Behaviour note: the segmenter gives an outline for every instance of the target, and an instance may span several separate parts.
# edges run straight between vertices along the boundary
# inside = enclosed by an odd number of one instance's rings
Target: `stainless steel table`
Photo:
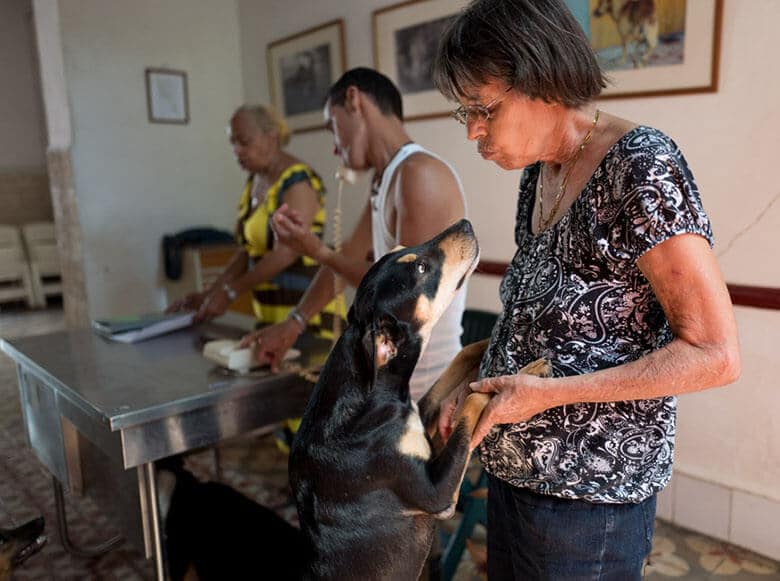
[[[241,330],[212,324],[199,326],[132,345],[111,342],[87,329],[13,339],[0,339],[0,348],[16,362],[23,415],[29,441],[38,458],[52,474],[56,485],[91,497],[116,520],[126,539],[155,559],[157,579],[166,578],[158,508],[154,461],[216,443],[301,414],[313,386],[295,374],[256,371],[242,377],[220,369],[199,354],[205,339],[239,337]],[[330,343],[304,336],[296,346],[303,352],[299,361],[304,367],[324,363]],[[63,495],[59,487],[58,503]]]

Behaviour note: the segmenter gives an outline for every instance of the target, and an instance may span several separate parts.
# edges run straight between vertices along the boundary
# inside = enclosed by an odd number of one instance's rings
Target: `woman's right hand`
[[[165,313],[173,313],[185,310],[189,311],[192,310],[194,311],[199,309],[205,300],[206,293],[201,293],[196,292],[186,295],[185,297],[173,302],[165,311]]]
[[[288,350],[292,347],[302,332],[301,326],[294,320],[288,319],[279,323],[255,331],[243,337],[240,343],[241,348],[252,347],[255,359],[260,365],[269,364],[272,371],[277,374],[280,369],[280,364]]]

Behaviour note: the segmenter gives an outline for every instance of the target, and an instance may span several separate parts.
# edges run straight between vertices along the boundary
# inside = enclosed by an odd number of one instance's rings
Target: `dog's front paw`
[[[456,503],[454,502],[443,510],[432,515],[435,518],[441,520],[446,520],[451,518],[454,516],[456,509]]]

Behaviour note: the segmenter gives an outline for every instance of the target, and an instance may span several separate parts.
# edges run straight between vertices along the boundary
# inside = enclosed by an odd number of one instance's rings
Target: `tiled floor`
[[[11,360],[0,353],[0,527],[11,528],[39,515],[45,516],[48,542],[41,552],[31,557],[12,577],[19,580],[145,580],[154,578],[152,564],[126,543],[99,559],[88,560],[74,557],[65,552],[57,536],[54,504],[50,478],[27,445],[21,420],[14,366]],[[653,552],[645,578],[652,580],[679,579],[683,581],[780,580],[780,566],[776,563],[724,543],[676,528],[658,520]],[[295,512],[287,497],[286,480],[286,457],[275,448],[272,439],[265,437],[231,442],[222,447],[223,479],[249,496],[274,509],[291,521],[295,521]],[[65,495],[72,538],[85,545],[95,544],[117,533],[105,516],[87,499]],[[54,331],[64,327],[61,310],[51,309],[44,311],[28,312],[22,311],[0,312],[0,336],[8,338]],[[484,530],[477,530],[474,536],[474,561],[467,555],[461,563],[456,577],[457,581],[474,581],[482,579],[476,564],[484,555]],[[212,456],[208,451],[188,457],[187,464],[201,479],[211,476]]]

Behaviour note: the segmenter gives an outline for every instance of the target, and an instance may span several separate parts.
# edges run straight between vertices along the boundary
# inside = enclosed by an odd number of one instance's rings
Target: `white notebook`
[[[170,315],[162,315],[156,320],[149,315],[138,317],[145,320],[138,328],[120,332],[110,332],[104,321],[93,321],[93,328],[101,335],[113,341],[125,343],[133,343],[158,336],[193,325],[194,312],[184,312]]]

